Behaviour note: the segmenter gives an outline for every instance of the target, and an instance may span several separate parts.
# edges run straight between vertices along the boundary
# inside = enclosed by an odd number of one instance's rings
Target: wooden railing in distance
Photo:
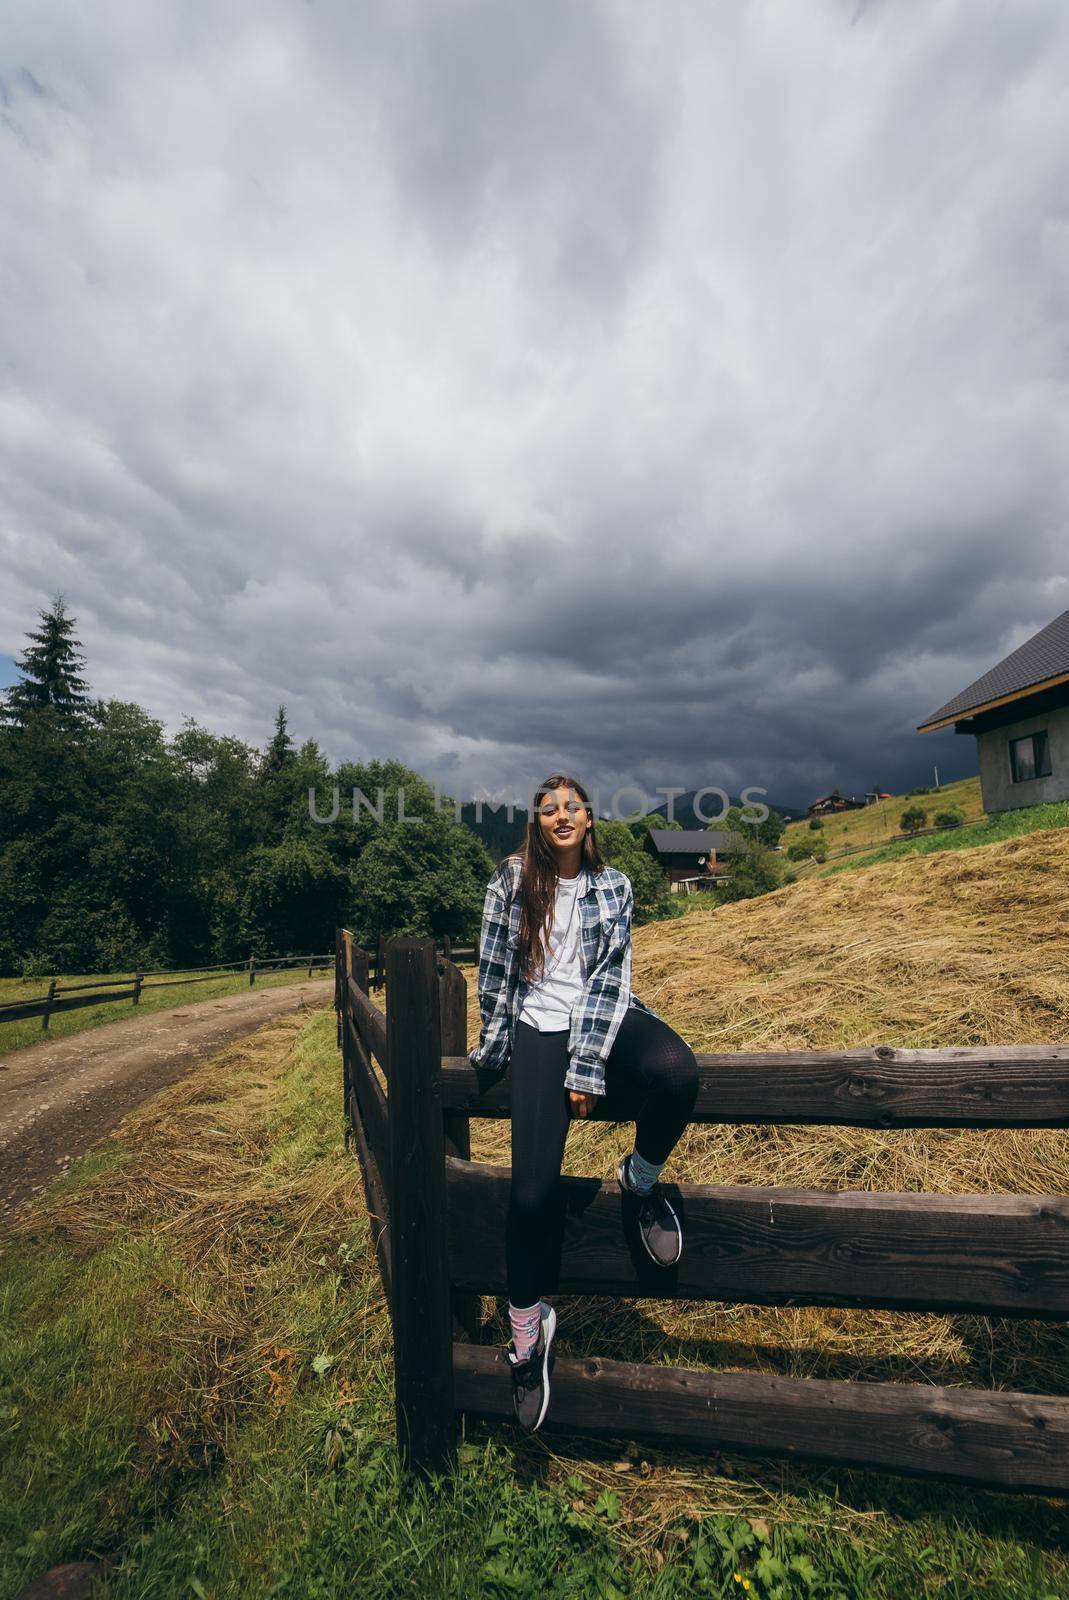
[[[39,1016],[46,1032],[52,1015],[72,1010],[127,1001],[137,1006],[144,995],[158,989],[202,983],[247,973],[250,987],[254,985],[256,975],[289,967],[306,968],[309,978],[315,969],[328,972],[335,958],[327,953],[264,959],[250,957],[247,961],[223,963],[211,967],[177,969],[173,971],[138,971],[128,976],[110,979],[88,979],[66,985],[53,978],[45,995],[0,1004],[0,1023],[19,1021]]]
[[[503,1350],[471,1343],[479,1294],[506,1294],[505,1236],[510,1170],[470,1161],[469,1117],[509,1115],[508,1080],[470,1067],[460,1023],[466,1007],[464,976],[425,940],[388,941],[387,1018],[367,1000],[366,972],[339,934],[339,1028],[350,1041],[346,1096],[361,1162],[370,1164],[382,1211],[394,1207],[387,1266],[395,1329],[399,1443],[406,1466],[435,1471],[453,1458],[455,1410],[511,1418],[511,1382]],[[562,1177],[553,1227],[559,1269],[546,1291],[751,1304],[830,1305],[1055,1319],[1069,1317],[1069,1203],[1062,1196],[900,1194],[666,1183],[683,1223],[687,1247],[675,1269],[657,1269],[641,1247],[631,1209],[613,1181]],[[1024,1491],[1069,1493],[1069,1399],[952,1387],[804,1379],[561,1357],[555,1363],[547,1426],[761,1455],[780,1454]],[[1069,1048],[1038,1046],[909,1051],[880,1046],[864,1050],[699,1056],[700,1086],[695,1122],[843,1124],[884,1128],[1069,1126]],[[598,1102],[598,1117],[629,1121],[637,1108],[621,1097]],[[385,1097],[365,1052],[381,1048],[390,1088]],[[354,1040],[367,1044],[351,1093]]]

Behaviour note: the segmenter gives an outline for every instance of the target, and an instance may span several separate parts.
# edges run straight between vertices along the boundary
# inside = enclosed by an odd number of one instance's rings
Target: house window
[[[1051,767],[1047,732],[1043,730],[1010,741],[1010,759],[1013,782],[1022,782],[1050,775]]]

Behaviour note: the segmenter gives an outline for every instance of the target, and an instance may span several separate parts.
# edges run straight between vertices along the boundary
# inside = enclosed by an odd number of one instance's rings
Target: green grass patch
[[[913,840],[903,840],[826,865],[817,875],[827,878],[842,872],[898,860],[906,856],[931,854],[944,851],[971,848],[1038,831],[1069,826],[1069,802],[1057,802],[993,814],[980,821]]]
[[[771,1600],[942,1595],[1023,1600],[1069,1594],[1069,1524],[1060,1505],[876,1475],[638,1451],[621,1461],[625,1442],[520,1435],[511,1425],[468,1423],[455,1476],[412,1489],[397,1478],[389,1329],[353,1159],[342,1149],[333,1015],[249,1039],[166,1091],[45,1195],[0,1256],[0,1593],[10,1593],[59,1561],[109,1557],[108,1600],[247,1597],[281,1600],[477,1596],[499,1600],[746,1595]],[[604,1353],[627,1358],[626,1320],[606,1301]]]
[[[64,1037],[103,1024],[213,998],[249,991],[248,974],[237,973],[174,986],[154,988],[148,979],[137,1007],[129,999],[110,1002],[103,998],[100,1004],[51,1015],[47,1032],[43,1030],[40,1017],[5,1023],[0,1019],[0,1054],[50,1039]],[[48,981],[35,978],[0,978],[0,1004],[33,999],[48,992]],[[256,976],[255,989],[270,988],[307,980],[307,968],[260,973]],[[83,977],[59,978],[59,984],[88,981]],[[102,974],[101,979],[127,976],[123,974]],[[317,971],[314,977],[331,976],[330,972]]]

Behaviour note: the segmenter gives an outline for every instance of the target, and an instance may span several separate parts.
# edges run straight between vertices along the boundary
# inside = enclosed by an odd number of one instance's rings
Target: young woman
[[[628,876],[602,861],[587,793],[575,778],[557,773],[538,786],[524,845],[500,863],[488,885],[482,917],[478,993],[482,1025],[479,1044],[469,1057],[475,1067],[511,1070],[512,1173],[506,1240],[513,1394],[517,1420],[529,1430],[539,1427],[548,1407],[550,1354],[556,1330],[556,1312],[541,1296],[549,1277],[552,1209],[570,1117],[588,1117],[600,1101],[609,1109],[618,1092],[638,1093],[635,1147],[617,1168],[617,1181],[637,1216],[639,1237],[653,1261],[668,1269],[680,1259],[683,1242],[679,1220],[658,1183],[659,1174],[692,1113],[698,1086],[696,1059],[688,1044],[630,990],[632,890]]]

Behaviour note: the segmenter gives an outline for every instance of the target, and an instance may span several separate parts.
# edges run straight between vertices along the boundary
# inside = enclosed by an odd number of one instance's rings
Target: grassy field
[[[888,840],[879,813],[885,809],[887,831],[897,831],[902,808],[914,802],[904,797],[826,820],[822,836],[830,848],[826,865],[813,861],[788,863],[794,881],[830,877],[915,856],[929,856],[948,851],[968,850],[1038,832],[1069,826],[1069,802],[1059,802],[985,815],[981,809],[978,777],[941,787],[937,795],[919,796],[915,801],[927,809],[930,817],[945,805],[956,805],[968,819],[963,825],[910,839]],[[791,824],[784,834],[785,846],[800,839],[811,840],[816,836],[805,823]],[[836,860],[835,852],[848,846],[852,852]]]
[[[47,1033],[42,1030],[40,1017],[0,1024],[0,1055],[49,1038],[63,1037],[104,1023],[248,990],[248,975],[240,972],[172,987],[154,988],[148,979],[137,1009],[130,1000],[114,1002],[103,1000],[100,1004],[52,1015]],[[0,978],[0,1004],[33,999],[48,992],[48,979]],[[271,987],[306,979],[307,968],[297,968],[257,974],[255,988]],[[85,974],[57,978],[59,985],[88,981]],[[94,975],[103,980],[131,976],[122,972]]]
[[[973,776],[912,797],[898,796],[857,810],[832,814],[822,818],[824,828],[818,832],[831,854],[846,847],[879,846],[901,832],[900,817],[907,807],[916,805],[927,811],[931,827],[935,812],[955,807],[961,810],[968,823],[983,818],[979,776]],[[810,829],[808,819],[786,825],[782,841],[784,848],[800,840],[810,841],[819,834]]]
[[[905,857],[968,849],[1018,837],[1033,832],[1069,826],[1069,802],[1057,802],[993,814],[961,827],[909,840],[902,840],[828,864],[817,871],[824,878],[843,871],[899,860]]]
[[[333,1016],[276,1023],[200,1067],[130,1117],[117,1136],[44,1195],[0,1255],[0,1595],[54,1563],[95,1553],[113,1561],[103,1593],[120,1599],[332,1596],[649,1597],[748,1595],[768,1600],[984,1595],[1003,1600],[1069,1598],[1069,1504],[859,1472],[664,1451],[468,1421],[456,1478],[409,1497],[397,1492],[389,1336],[356,1166],[342,1148]],[[634,989],[701,1049],[1064,1040],[1069,1018],[1069,832],[1054,831],[796,885],[767,896],[635,931]],[[974,1317],[560,1297],[561,1354],[864,1379],[982,1385],[1069,1394],[1069,1333],[1064,1326]],[[688,1180],[930,1190],[1069,1191],[1069,1153],[1063,1132],[691,1127],[665,1175]],[[630,1130],[605,1124],[574,1125],[564,1170],[610,1175]],[[508,1162],[508,1125],[472,1123],[475,1157]],[[505,1341],[504,1301],[484,1299],[489,1338]]]

